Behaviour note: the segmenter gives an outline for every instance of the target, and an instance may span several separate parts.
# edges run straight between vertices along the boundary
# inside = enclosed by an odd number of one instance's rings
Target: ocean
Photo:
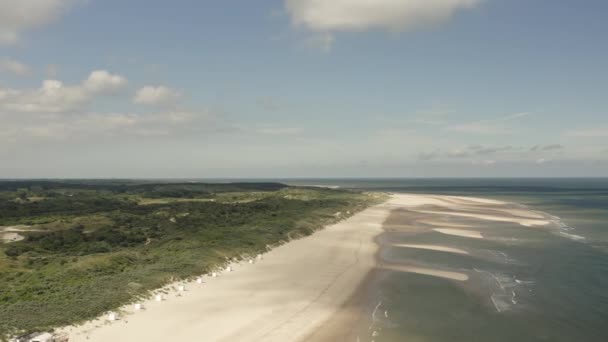
[[[383,247],[402,244],[419,245],[440,245],[464,251],[468,254],[424,249],[382,247],[378,257],[380,264],[387,263],[410,265],[460,272],[469,275],[465,282],[428,275],[384,269],[373,272],[363,291],[365,299],[359,305],[366,319],[351,327],[355,340],[380,342],[409,341],[608,341],[608,179],[316,179],[282,180],[293,185],[318,185],[389,192],[469,196],[506,201],[508,210],[532,210],[551,223],[541,227],[529,227],[515,223],[433,214],[435,219],[447,224],[475,227],[484,233],[484,239],[448,236],[433,230],[413,234],[408,225],[425,225],[411,219],[415,213],[395,209],[385,224],[385,233],[378,238]]]

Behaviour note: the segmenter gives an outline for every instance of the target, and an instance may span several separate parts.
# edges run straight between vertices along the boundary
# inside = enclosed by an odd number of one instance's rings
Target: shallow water
[[[551,224],[541,227],[526,227],[515,223],[499,222],[440,214],[416,213],[395,209],[384,226],[387,231],[378,240],[382,247],[379,256],[379,264],[412,266],[463,273],[469,280],[461,281],[420,274],[401,272],[383,268],[376,272],[374,286],[368,287],[366,310],[368,322],[359,324],[360,341],[608,341],[608,202],[608,180],[468,180],[423,181],[421,186],[416,180],[348,181],[327,180],[333,185],[379,189],[396,192],[413,192],[484,197],[519,203],[531,210],[545,212]],[[481,232],[485,239],[476,239],[439,233],[425,222],[425,214],[434,221],[471,227],[463,228]],[[392,246],[396,244],[438,245],[461,249],[469,254],[460,254],[424,249]],[[323,184],[321,179],[314,184]]]

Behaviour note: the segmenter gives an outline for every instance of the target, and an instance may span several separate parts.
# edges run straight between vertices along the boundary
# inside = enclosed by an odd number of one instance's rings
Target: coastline
[[[64,327],[58,331],[68,335],[71,341],[130,341],[137,340],[156,341],[179,340],[240,341],[295,341],[303,339],[332,316],[339,307],[349,300],[366,276],[376,266],[375,257],[378,247],[373,239],[382,232],[382,223],[390,213],[390,200],[366,209],[341,222],[324,228],[307,237],[295,240],[271,250],[253,264],[243,262],[231,264],[232,272],[223,272],[217,277],[203,276],[203,285],[194,281],[177,283],[165,288],[165,300],[161,302],[149,299],[141,303],[145,309],[136,312],[129,306],[119,311],[117,320],[109,322],[105,316],[76,327]],[[184,285],[185,291],[174,290],[179,285]]]
[[[60,330],[70,336],[70,341],[122,341],[143,340],[152,341],[181,340],[238,341],[302,341],[325,342],[377,333],[373,327],[382,302],[374,292],[383,278],[392,273],[407,273],[465,283],[474,275],[469,270],[437,268],[417,261],[398,263],[386,256],[391,249],[420,250],[447,255],[472,255],[467,249],[457,248],[459,239],[483,240],[487,237],[481,226],[470,226],[452,222],[453,218],[464,217],[468,220],[516,223],[530,229],[530,219],[534,214],[535,226],[548,225],[538,213],[522,209],[513,210],[511,203],[475,198],[433,195],[391,194],[390,200],[366,209],[347,219],[318,231],[310,236],[289,242],[270,251],[253,264],[237,263],[231,265],[233,272],[224,272],[216,278],[205,276],[204,283],[182,282],[166,288],[166,300],[162,302],[149,300],[142,303],[146,310],[135,312],[129,308],[123,310],[118,321],[110,322],[104,317],[77,327],[68,327]],[[444,235],[447,244],[413,244],[403,241],[396,243],[387,241],[382,237],[392,232],[415,234],[426,233]],[[174,290],[177,285],[185,286],[186,291],[181,292]]]

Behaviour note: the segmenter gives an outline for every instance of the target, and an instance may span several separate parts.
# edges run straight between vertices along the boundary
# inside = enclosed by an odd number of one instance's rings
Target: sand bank
[[[550,224],[549,220],[536,219],[532,219],[507,215],[502,216],[496,215],[491,215],[469,212],[438,211],[422,210],[418,211],[419,212],[424,213],[446,215],[471,218],[482,220],[487,220],[501,222],[510,222],[519,224],[525,226],[542,226]]]
[[[431,276],[460,281],[467,281],[469,278],[467,274],[459,272],[449,271],[431,268],[421,267],[416,266],[398,265],[387,264],[382,266],[383,269],[387,269],[395,271],[413,273]]]
[[[393,247],[411,248],[416,249],[421,249],[437,251],[452,253],[461,254],[470,254],[466,251],[461,249],[450,247],[439,245],[431,245],[411,244],[392,244]]]
[[[474,227],[473,225],[469,224],[457,223],[439,220],[425,219],[420,219],[416,222],[432,226],[446,227],[453,228],[467,228]]]
[[[443,234],[465,237],[471,238],[482,239],[483,237],[481,233],[477,231],[467,230],[462,229],[442,228],[435,228],[433,230]]]

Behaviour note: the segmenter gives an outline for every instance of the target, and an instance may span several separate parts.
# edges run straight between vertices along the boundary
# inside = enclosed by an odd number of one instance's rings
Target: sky
[[[0,178],[282,178],[305,177],[608,177],[608,2],[601,0],[239,0],[210,1],[186,0],[0,0]]]

